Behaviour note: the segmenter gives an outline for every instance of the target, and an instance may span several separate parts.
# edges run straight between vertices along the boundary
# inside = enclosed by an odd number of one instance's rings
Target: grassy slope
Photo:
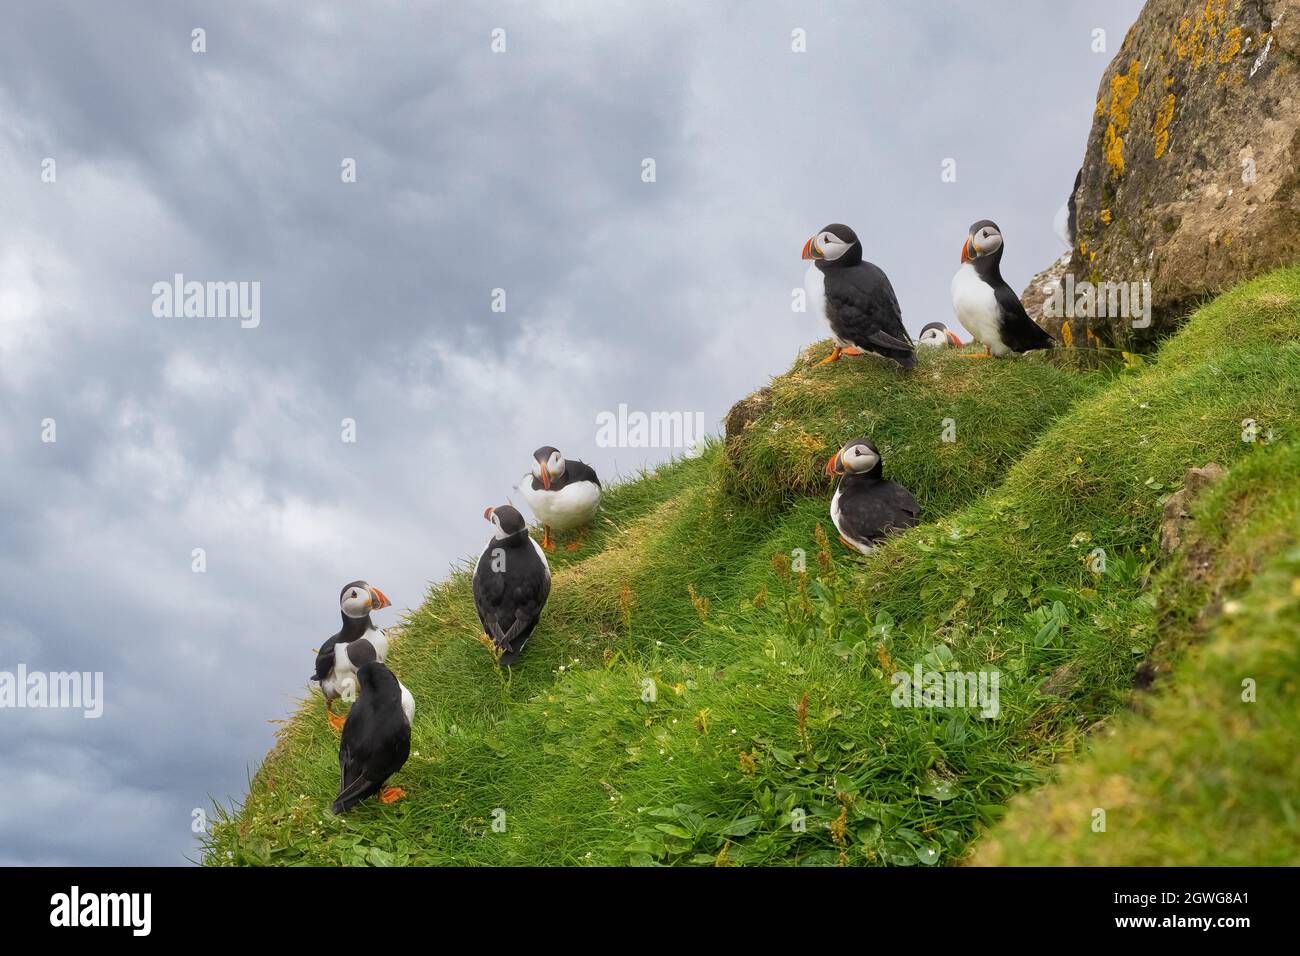
[[[558,556],[551,605],[519,669],[496,674],[482,646],[464,574],[437,586],[405,625],[390,662],[419,700],[412,759],[396,780],[411,796],[391,808],[371,802],[340,821],[325,812],[337,784],[336,744],[314,700],[286,724],[241,813],[215,827],[209,862],[403,863],[840,862],[931,863],[957,859],[1014,794],[1045,778],[1052,763],[1085,741],[1084,731],[1123,704],[1136,662],[1156,641],[1158,617],[1144,585],[1162,500],[1190,465],[1253,454],[1239,438],[1244,417],[1291,436],[1300,424],[1300,269],[1257,280],[1209,305],[1143,370],[1113,378],[1033,362],[970,362],[948,353],[926,355],[911,377],[864,359],[813,370],[803,363],[773,383],[771,407],[736,441],[612,490],[601,522],[581,554]],[[838,442],[867,432],[883,448],[888,473],[914,488],[928,522],[866,559],[817,543],[830,489],[816,469]],[[921,659],[929,669],[1000,670],[1002,715],[987,721],[965,711],[892,708],[888,675]],[[1098,545],[1107,551],[1107,573],[1095,576],[1082,560]],[[807,575],[786,570],[797,548],[807,553]],[[955,420],[958,441],[941,442],[942,419]],[[505,810],[505,833],[490,829],[494,808]],[[805,833],[788,825],[801,811],[809,817]]]

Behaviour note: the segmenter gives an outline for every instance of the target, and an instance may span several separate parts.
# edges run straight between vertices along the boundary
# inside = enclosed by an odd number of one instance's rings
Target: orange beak
[[[948,342],[951,347],[956,348],[961,347],[962,343],[959,337],[949,329],[945,334]]]
[[[484,519],[490,521],[494,511],[493,507],[490,506],[484,509],[483,515]]]
[[[539,460],[540,472],[540,479],[542,482],[544,489],[549,489],[551,481],[548,469],[547,464],[544,460]]]
[[[970,255],[970,244],[971,240],[969,235],[963,245],[961,255],[961,260],[963,263],[971,261],[974,257]]]
[[[834,476],[842,473],[843,470],[841,464],[840,453],[838,452],[829,459],[825,468],[825,474],[828,476]]]
[[[814,245],[815,236],[808,239],[803,248],[801,258],[805,260],[822,258],[819,252]]]
[[[373,586],[370,590],[370,594],[372,601],[372,606],[371,610],[380,610],[391,606],[391,602],[383,592]]]

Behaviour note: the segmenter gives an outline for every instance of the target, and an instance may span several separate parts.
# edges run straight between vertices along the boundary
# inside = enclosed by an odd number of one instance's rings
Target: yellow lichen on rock
[[[1240,27],[1234,27],[1225,34],[1218,60],[1220,64],[1227,63],[1239,53],[1242,47],[1242,32]]]
[[[1110,119],[1105,134],[1103,147],[1106,160],[1114,176],[1119,179],[1124,173],[1123,134],[1129,125],[1130,117],[1129,111],[1138,95],[1140,63],[1137,59],[1132,59],[1128,72],[1112,77],[1110,87],[1109,115]]]
[[[1155,135],[1154,158],[1159,159],[1164,155],[1168,147],[1169,135],[1169,127],[1173,118],[1176,100],[1174,94],[1168,93],[1165,98],[1158,112],[1154,131]]]

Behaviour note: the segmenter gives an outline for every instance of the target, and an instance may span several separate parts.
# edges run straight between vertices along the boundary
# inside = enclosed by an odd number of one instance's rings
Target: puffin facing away
[[[587,526],[599,509],[602,491],[596,472],[589,465],[577,460],[567,461],[556,448],[545,446],[535,451],[533,470],[520,481],[519,488],[531,508],[543,525],[544,535],[542,546],[545,550],[554,550],[555,545],[551,537],[551,530],[564,531],[580,528],[578,539],[567,546],[565,550],[576,551],[581,545]]]
[[[411,728],[415,706],[413,697],[384,664],[372,661],[361,666],[357,675],[360,686],[360,694],[343,731],[339,749],[340,788],[331,808],[334,815],[342,814],[370,796],[378,794],[383,803],[392,803],[406,795],[400,788],[384,788],[385,781],[405,764],[410,752]]]
[[[959,337],[954,333],[942,322],[931,322],[922,329],[917,341],[918,346],[946,348],[960,348],[963,344]]]
[[[855,232],[846,225],[836,223],[825,227],[805,243],[801,258],[813,260],[813,264],[822,274],[824,312],[836,344],[831,354],[818,365],[836,361],[842,354],[855,355],[869,353],[893,360],[906,369],[915,366],[915,356],[911,339],[902,323],[901,312],[895,293],[885,273],[878,267],[862,258],[862,247]]]
[[[473,591],[477,613],[501,665],[508,666],[514,663],[536,626],[549,595],[552,576],[544,552],[530,536],[522,514],[510,504],[484,510],[484,518],[493,524],[494,532],[478,562],[473,577]]]
[[[358,693],[357,671],[368,661],[385,661],[388,648],[388,640],[384,631],[372,624],[370,612],[389,607],[391,603],[382,591],[359,580],[344,586],[340,594],[341,630],[322,645],[317,654],[315,671],[310,679],[319,682],[325,700],[327,717],[336,732],[342,729],[346,718],[333,714],[332,703],[339,698],[353,699]]]
[[[908,529],[918,524],[921,508],[910,491],[899,483],[883,479],[881,457],[871,440],[863,438],[848,442],[826,465],[826,474],[842,476],[835,490],[830,507],[830,515],[842,541],[848,546],[864,554],[870,554],[878,541],[891,533]]]
[[[971,226],[961,254],[961,265],[952,282],[951,288],[954,311],[959,321],[975,339],[986,347],[986,353],[969,356],[973,358],[985,358],[1054,347],[1055,341],[1029,317],[1016,293],[1009,287],[1000,274],[1000,264],[1004,249],[1002,232],[991,220],[980,220]]]

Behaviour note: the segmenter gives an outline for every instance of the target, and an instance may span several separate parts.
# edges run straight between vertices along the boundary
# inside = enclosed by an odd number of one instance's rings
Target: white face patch
[[[502,540],[510,535],[503,529],[498,515],[494,511],[491,515],[490,520],[494,527],[493,532],[495,540]]]
[[[863,473],[871,471],[879,462],[879,456],[864,445],[854,445],[845,450],[841,457],[845,468],[849,471],[855,473]]]
[[[938,329],[930,329],[921,334],[918,340],[919,344],[930,346],[935,346],[942,347],[946,341],[942,330]]]
[[[816,244],[822,255],[822,258],[828,261],[834,261],[841,257],[848,251],[852,244],[843,241],[830,232],[822,232],[816,239]]]
[[[372,600],[368,589],[359,585],[350,588],[344,593],[341,602],[341,611],[350,618],[358,619],[363,618],[370,612],[372,605]]]
[[[993,227],[985,226],[973,233],[971,245],[979,256],[984,256],[995,252],[1001,247],[1003,240],[1002,235]]]

